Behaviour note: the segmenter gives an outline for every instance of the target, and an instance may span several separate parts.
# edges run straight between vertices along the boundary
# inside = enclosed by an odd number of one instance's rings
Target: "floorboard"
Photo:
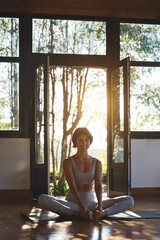
[[[37,202],[29,200],[0,200],[0,240],[31,240],[29,239],[38,240],[53,240],[51,239],[60,240],[67,240],[71,239],[78,240],[82,239],[87,240],[114,240],[133,239],[156,240],[160,239],[160,219],[143,219],[119,220],[107,220],[109,219],[102,220],[97,223],[91,222],[84,220],[67,220],[47,221],[33,222],[24,217],[22,213],[26,212],[30,212],[38,208]],[[160,210],[160,198],[141,197],[135,199],[135,205],[131,210]]]

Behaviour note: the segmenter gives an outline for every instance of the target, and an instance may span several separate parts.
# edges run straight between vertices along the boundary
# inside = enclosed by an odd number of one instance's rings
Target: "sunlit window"
[[[19,131],[19,64],[16,59],[14,62],[14,57],[19,57],[19,18],[13,18],[1,17],[0,20],[0,56],[3,61],[3,57],[6,57],[6,62],[1,62],[0,63],[0,131]],[[8,56],[8,61],[7,59]]]
[[[0,113],[0,130],[19,130],[19,64],[17,63],[0,63]]]
[[[130,60],[135,61],[160,61],[160,25],[138,24],[120,23],[120,58],[122,59],[130,56]]]
[[[131,104],[131,130],[134,131],[160,131],[160,99],[159,95],[160,91],[160,78],[159,80],[160,72],[160,67],[131,67],[131,100],[130,98]]]
[[[18,57],[19,55],[19,19],[15,18],[0,18],[0,56],[9,57]]]
[[[33,19],[33,31],[32,42],[33,46],[32,51],[35,53],[50,53],[73,54],[78,54],[99,55],[106,55],[106,22],[84,21],[63,20],[43,19]]]

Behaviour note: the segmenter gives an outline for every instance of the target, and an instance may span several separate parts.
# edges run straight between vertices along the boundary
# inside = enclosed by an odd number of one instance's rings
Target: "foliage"
[[[160,56],[159,51],[160,53],[159,37],[159,33],[160,29],[159,25],[139,24],[128,24],[125,23],[120,25],[120,33],[121,59],[125,58],[125,57],[129,56],[132,61],[158,61],[160,60]]]
[[[68,186],[66,181],[62,184],[64,185],[59,185],[58,180],[56,185],[51,187],[50,191],[51,195],[56,196],[66,196],[66,195],[68,191]]]
[[[107,184],[107,172],[103,172],[102,175],[102,182],[103,184]]]
[[[11,127],[10,123],[0,123],[0,129],[6,130],[11,129]]]
[[[100,148],[102,149],[94,150],[96,151],[91,151],[91,155],[100,160],[102,164],[102,168],[104,173],[107,173],[107,153],[106,149]]]
[[[68,185],[67,181],[64,182],[63,185],[60,185],[59,182],[59,174],[57,171],[56,176],[56,182],[57,183],[53,184],[53,172],[50,172],[50,182],[51,190],[50,188],[51,195],[56,196],[65,196],[67,193],[69,188]]]

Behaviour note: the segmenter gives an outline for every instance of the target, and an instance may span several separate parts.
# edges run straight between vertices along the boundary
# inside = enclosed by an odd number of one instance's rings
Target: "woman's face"
[[[78,136],[76,142],[76,146],[78,149],[79,150],[83,151],[87,151],[90,145],[90,139],[84,134],[82,134]]]

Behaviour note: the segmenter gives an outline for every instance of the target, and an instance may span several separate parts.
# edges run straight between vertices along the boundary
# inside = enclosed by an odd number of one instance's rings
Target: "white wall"
[[[14,138],[0,138],[0,190],[5,189],[30,189],[30,139]],[[133,188],[156,187],[160,187],[160,140],[154,139],[135,139],[131,141],[131,187]]]
[[[30,189],[30,139],[18,138],[0,138],[0,190],[5,189]]]
[[[158,139],[132,139],[131,142],[131,187],[134,188],[157,187],[160,187],[160,140]]]

